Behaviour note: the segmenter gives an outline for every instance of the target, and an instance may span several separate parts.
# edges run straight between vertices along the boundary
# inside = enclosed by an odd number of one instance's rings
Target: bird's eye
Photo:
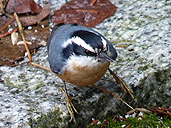
[[[85,49],[85,50],[86,55],[89,51]]]
[[[90,51],[85,49],[85,54],[88,56],[97,56],[97,53],[94,53]]]

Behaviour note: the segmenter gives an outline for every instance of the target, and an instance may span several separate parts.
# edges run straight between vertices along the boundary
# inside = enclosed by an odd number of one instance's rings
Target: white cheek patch
[[[87,49],[87,50],[92,52],[95,53],[94,49],[83,40],[79,37],[78,36],[76,37],[72,37],[72,38],[67,40],[67,41],[63,43],[63,47],[65,48],[70,44],[74,43],[78,45],[79,46],[83,47],[83,48]]]

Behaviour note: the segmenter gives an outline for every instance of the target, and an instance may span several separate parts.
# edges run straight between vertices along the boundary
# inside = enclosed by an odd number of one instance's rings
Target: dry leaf
[[[55,11],[53,16],[52,17],[52,21],[54,24],[65,23],[76,23],[80,25],[90,27],[94,27],[98,24],[102,22],[104,19],[109,17],[113,15],[116,11],[116,6],[112,4],[109,0],[97,0],[95,4],[93,6],[89,4],[91,4],[91,0],[71,0],[63,6],[58,10]]]
[[[7,5],[6,8],[6,12],[10,13],[14,13],[15,12],[19,14],[28,13],[36,14],[40,13],[42,9],[41,6],[34,2],[34,0],[9,0]]]
[[[33,15],[23,16],[19,18],[22,23],[23,26],[26,26],[33,25],[40,22],[42,20],[47,17],[50,13],[50,4],[47,4],[46,6],[42,8],[42,10],[39,14],[35,15]]]
[[[171,118],[171,109],[169,108],[158,107],[153,109],[148,109],[153,112],[154,112],[158,115],[163,116],[169,116],[167,117]]]
[[[26,51],[24,45],[12,45],[11,41],[11,37],[9,34],[8,36],[2,37],[0,41],[0,65],[15,66],[17,62],[21,60],[25,57],[25,53]],[[47,41],[49,36],[50,32],[48,29],[44,29],[39,26],[35,27],[31,28],[33,29],[28,30],[24,30],[25,36],[27,41],[32,42],[32,45],[28,45],[29,48],[32,53],[33,51],[33,50],[38,48],[42,45],[39,43],[43,40]],[[22,39],[19,33],[19,40],[23,40]],[[1,29],[1,25],[0,23],[0,27]],[[1,18],[0,20],[1,22]]]

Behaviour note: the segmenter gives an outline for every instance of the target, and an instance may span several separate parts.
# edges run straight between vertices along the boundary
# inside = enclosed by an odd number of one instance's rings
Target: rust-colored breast
[[[106,72],[110,64],[109,62],[104,62],[95,66],[87,67],[89,66],[80,67],[79,65],[75,64],[73,64],[72,69],[73,67],[73,71],[67,70],[66,70],[64,74],[55,74],[59,77],[67,82],[68,82],[75,85],[83,87],[84,86],[89,86],[94,84],[101,79],[101,78]]]

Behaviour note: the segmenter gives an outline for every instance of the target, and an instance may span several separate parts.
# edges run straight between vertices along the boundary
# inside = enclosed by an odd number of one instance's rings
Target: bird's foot
[[[71,117],[70,122],[73,120],[74,123],[76,123],[76,119],[75,118],[74,113],[77,113],[78,115],[78,113],[72,102],[72,98],[70,97],[69,96],[67,90],[65,81],[63,81],[64,85],[64,90],[63,88],[61,89],[65,97],[66,105],[66,106]]]
[[[70,122],[73,120],[75,124],[76,122],[74,114],[76,111],[77,115],[78,113],[72,102],[72,98],[68,96],[68,97],[65,98],[66,102],[66,105],[69,113],[71,117]]]

